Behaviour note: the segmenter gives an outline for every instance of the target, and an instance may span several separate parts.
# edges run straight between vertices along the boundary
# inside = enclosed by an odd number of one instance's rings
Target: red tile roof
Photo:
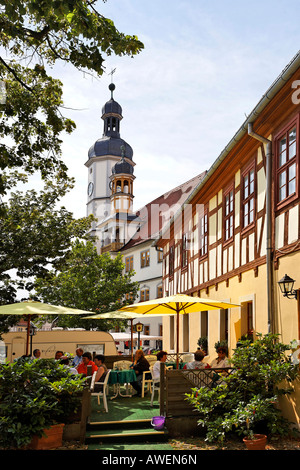
[[[148,204],[135,213],[141,219],[140,227],[133,237],[124,245],[120,251],[126,250],[148,240],[155,239],[159,231],[163,229],[165,225],[169,222],[171,218],[183,205],[191,193],[203,178],[207,172],[205,171],[179,186],[165,193]]]

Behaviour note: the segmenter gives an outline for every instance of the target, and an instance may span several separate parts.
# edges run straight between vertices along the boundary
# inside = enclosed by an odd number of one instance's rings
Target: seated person
[[[141,396],[142,388],[143,371],[150,371],[150,367],[149,363],[145,357],[144,353],[141,349],[137,350],[135,355],[135,359],[131,367],[136,373],[136,381],[130,384],[132,385],[132,386],[137,392],[136,396]]]
[[[92,357],[91,353],[87,352],[84,352],[82,356],[82,361],[77,368],[78,374],[83,374],[81,375],[87,376],[87,366],[92,366],[92,375],[96,370],[97,372],[98,368],[94,362],[92,361]]]
[[[77,348],[76,350],[76,354],[73,360],[72,365],[77,368],[78,366],[82,361],[82,355],[84,352],[82,348]]]
[[[66,355],[67,356],[62,356],[59,361],[60,364],[64,365],[65,368],[68,369],[69,372],[75,375],[79,373],[78,372],[77,369],[71,366],[70,365],[70,358]]]
[[[105,359],[105,355],[96,355],[94,359],[95,364],[98,368],[98,370],[96,374],[95,382],[104,382],[108,369],[104,363]],[[104,385],[95,383],[94,390],[94,392],[102,392],[103,390],[103,386]]]
[[[230,364],[228,359],[226,356],[226,354],[227,352],[225,347],[219,347],[217,350],[218,357],[213,360],[210,365],[212,369],[213,368],[225,368],[230,367]]]
[[[183,369],[205,369],[210,368],[210,365],[206,363],[203,362],[204,356],[205,358],[205,354],[203,351],[199,350],[197,350],[194,354],[194,361],[188,362],[188,363],[184,365]]]
[[[55,355],[55,359],[58,360],[64,355],[63,351],[59,351],[61,350],[57,351],[56,351]]]
[[[40,349],[35,349],[33,352],[32,360],[33,359],[39,359],[41,357],[41,353]]]
[[[163,351],[159,351],[157,354],[157,362],[153,365],[152,374],[154,383],[155,382],[159,382],[160,380],[160,373],[161,363],[165,363],[167,358],[167,352]]]

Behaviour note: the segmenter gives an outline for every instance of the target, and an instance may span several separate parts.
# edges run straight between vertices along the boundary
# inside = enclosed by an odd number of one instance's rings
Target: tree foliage
[[[30,190],[25,193],[21,192],[13,192],[9,202],[5,204],[6,212],[6,217],[0,219],[0,277],[8,279],[10,276],[9,272],[15,269],[17,277],[16,285],[30,290],[33,276],[43,277],[47,273],[50,266],[56,266],[69,250],[73,237],[83,237],[89,227],[91,222],[90,218],[75,220],[71,212],[67,211],[64,207],[56,208],[55,204],[58,197],[64,193],[64,189],[56,186],[49,182],[43,191],[39,193],[34,190]]]
[[[47,182],[43,191],[30,190],[25,193],[21,192],[12,193],[10,200],[4,204],[5,214],[0,220],[0,304],[14,303],[18,294],[23,291],[23,296],[27,296],[25,291],[31,292],[34,286],[34,277],[44,278],[52,267],[58,267],[70,249],[72,241],[75,237],[84,238],[93,217],[75,220],[71,212],[67,211],[64,207],[56,208],[57,200],[64,195],[68,187],[63,179],[58,184]],[[0,315],[0,332],[5,333],[12,326],[19,321],[19,317]]]
[[[22,168],[27,174],[39,171],[43,179],[50,179],[55,173],[60,173],[60,177],[67,177],[67,167],[61,158],[61,132],[71,133],[75,127],[75,123],[60,113],[63,103],[63,89],[61,81],[50,76],[49,71],[56,63],[67,63],[79,70],[83,70],[101,76],[104,71],[104,59],[111,54],[132,56],[140,52],[143,46],[136,36],[126,35],[118,31],[113,22],[99,13],[95,8],[96,0],[9,0],[0,0],[0,44],[3,52],[0,57],[0,79],[6,89],[6,98],[2,97],[0,127],[0,167],[8,175],[10,171]],[[14,180],[0,175],[0,194],[5,194]]]
[[[113,259],[107,252],[99,256],[94,245],[91,241],[84,242],[77,239],[73,244],[73,248],[67,255],[59,266],[59,270],[52,270],[46,277],[37,279],[35,285],[36,293],[44,302],[101,313],[116,310],[126,304],[125,295],[131,293],[133,299],[136,297],[139,285],[132,281],[133,272],[123,274],[124,265],[120,253]],[[79,315],[74,316],[59,316],[57,325],[65,327],[83,327],[87,329],[93,328],[105,331],[115,326],[116,321],[82,320]]]
[[[105,70],[105,58],[113,54],[134,56],[144,48],[136,36],[119,32],[114,23],[96,10],[97,0],[0,0],[0,198],[0,303],[9,303],[15,300],[17,287],[32,289],[32,277],[37,276],[42,279],[52,265],[56,267],[69,249],[72,237],[82,237],[90,222],[89,218],[76,221],[65,208],[57,209],[56,202],[73,184],[67,173],[68,169],[61,155],[62,136],[75,130],[75,122],[64,115],[63,85],[61,81],[50,76],[55,65],[69,65],[76,70],[87,72],[100,77]],[[15,192],[7,203],[2,203],[1,196],[12,190],[19,181],[26,181],[28,175],[39,174],[46,183],[46,189],[40,195],[34,190],[25,193]],[[5,332],[15,319],[2,317],[0,321],[0,331]],[[18,278],[13,282],[11,274],[12,269]]]

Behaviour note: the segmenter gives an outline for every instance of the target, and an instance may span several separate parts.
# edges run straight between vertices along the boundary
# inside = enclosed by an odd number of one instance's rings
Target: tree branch
[[[32,93],[33,93],[33,89],[30,87],[24,82],[19,78],[14,69],[9,66],[0,55],[0,61],[7,69],[15,78],[22,86]]]

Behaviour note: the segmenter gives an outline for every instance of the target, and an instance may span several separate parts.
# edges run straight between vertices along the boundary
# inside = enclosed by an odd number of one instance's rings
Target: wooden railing
[[[103,253],[111,251],[116,252],[120,250],[123,246],[124,244],[121,242],[112,242],[100,248],[100,253],[103,254]]]
[[[161,371],[160,396],[160,413],[166,417],[185,416],[195,416],[195,412],[193,406],[186,401],[186,394],[191,392],[192,388],[197,388],[204,387],[211,388],[218,384],[222,383],[223,376],[227,376],[233,372],[233,368],[222,369],[222,374],[218,373],[219,369],[185,370],[181,369],[175,370],[166,370],[164,375],[162,367]]]

